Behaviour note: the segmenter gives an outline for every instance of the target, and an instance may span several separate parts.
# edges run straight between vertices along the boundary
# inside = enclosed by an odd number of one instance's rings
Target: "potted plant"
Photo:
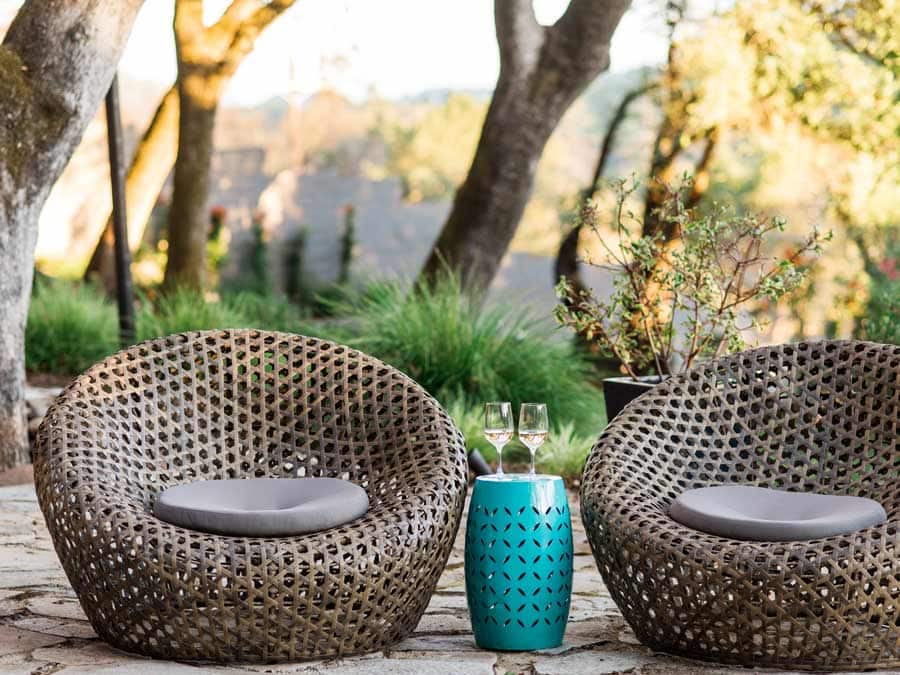
[[[625,375],[603,380],[609,421],[629,402],[671,374],[686,370],[699,361],[744,349],[744,334],[759,327],[757,312],[764,303],[775,303],[801,285],[810,263],[830,236],[813,229],[803,240],[788,246],[774,240],[786,229],[783,218],[739,214],[719,204],[703,210],[685,207],[692,185],[687,178],[677,187],[664,186],[668,196],[654,219],[654,231],[626,208],[630,196],[639,188],[636,181],[614,181],[615,204],[612,213],[613,238],[603,236],[599,227],[600,217],[597,204],[589,200],[581,211],[582,224],[597,236],[605,259],[588,263],[614,272],[613,288],[608,297],[598,298],[593,291],[570,279],[562,278],[556,290],[560,301],[555,311],[559,323],[571,328],[604,357],[618,360]],[[780,256],[769,253],[776,243],[782,248]]]

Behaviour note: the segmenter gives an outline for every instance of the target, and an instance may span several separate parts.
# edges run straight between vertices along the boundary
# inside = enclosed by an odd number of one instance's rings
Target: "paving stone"
[[[0,503],[5,508],[12,502],[31,502],[35,511],[39,511],[36,501],[36,492],[33,484],[21,484],[23,485],[9,486],[0,488]]]
[[[50,571],[54,573],[61,573],[62,569],[55,554],[51,551],[35,550],[31,548],[27,548],[23,551],[21,547],[17,547],[18,555],[3,554],[5,550],[10,550],[10,546],[5,549],[0,547],[0,576],[7,571]]]
[[[462,615],[435,613],[437,614],[426,614],[423,616],[415,630],[415,634],[424,633],[437,634],[460,633],[464,633],[469,631],[471,627],[470,621],[467,613]]]
[[[63,642],[65,638],[20,629],[10,626],[4,625],[0,625],[0,655],[14,654],[20,652],[29,652],[35,649]]]
[[[68,675],[87,673],[134,675],[186,675],[258,673],[294,673],[340,675],[444,675],[494,674],[515,673],[557,675],[627,671],[649,675],[698,673],[704,675],[735,675],[748,672],[681,660],[653,653],[640,646],[611,599],[594,564],[575,506],[572,511],[576,555],[574,561],[574,589],[569,624],[562,647],[537,653],[493,653],[476,648],[468,617],[463,564],[464,526],[460,530],[446,570],[414,634],[386,652],[344,659],[269,665],[238,664],[227,666],[152,661],[117,651],[96,638],[56,558],[31,486],[0,487],[0,675],[59,672]]]
[[[28,654],[24,652],[12,653],[14,654],[0,655],[0,675],[36,675],[40,673],[40,668],[41,664],[34,662]]]
[[[85,621],[62,620],[50,617],[30,616],[15,620],[10,624],[18,628],[61,637],[86,639],[97,637],[92,627]]]
[[[25,600],[5,599],[0,601],[0,618],[10,616],[21,613],[25,608]]]
[[[409,658],[354,658],[315,664],[297,664],[296,670],[280,670],[272,672],[284,672],[303,673],[311,675],[440,675],[494,675],[495,655],[488,653],[451,655],[437,657],[425,654],[416,654]]]
[[[472,633],[461,635],[436,635],[416,634],[402,641],[391,647],[390,653],[406,651],[441,652],[461,652],[480,651],[476,645]]]
[[[68,675],[87,675],[100,674],[129,675],[202,675],[220,673],[222,669],[214,666],[191,666],[169,661],[156,661],[136,658],[130,662],[98,666],[93,664],[67,667],[58,672]]]
[[[41,662],[56,663],[67,666],[122,664],[133,661],[135,657],[113,649],[100,640],[94,640],[75,646],[53,646],[36,649],[32,652],[32,658],[36,661]]]
[[[426,614],[431,613],[454,613],[447,610],[459,610],[468,612],[468,608],[466,596],[462,593],[458,594],[453,594],[440,593],[433,595],[426,610]]]
[[[19,570],[4,568],[0,573],[0,589],[29,589],[60,588],[68,585],[67,579],[62,569],[49,569],[45,568],[28,570]]]
[[[28,610],[33,613],[45,616],[84,621],[88,621],[78,601],[73,598],[47,594],[36,597],[29,600],[27,604]]]
[[[658,657],[637,652],[615,652],[595,650],[577,652],[569,654],[540,656],[534,659],[533,666],[535,675],[582,675],[586,673],[596,674],[628,672],[659,661]]]

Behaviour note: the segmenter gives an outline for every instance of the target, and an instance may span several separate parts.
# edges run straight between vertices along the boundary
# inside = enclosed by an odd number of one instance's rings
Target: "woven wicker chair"
[[[845,341],[794,344],[754,350],[718,360],[672,378],[631,403],[605,431],[587,460],[582,489],[582,514],[594,556],[611,595],[641,641],[652,648],[690,657],[744,665],[823,670],[900,666],[900,380],[900,347]],[[678,494],[687,489],[727,483],[870,497],[885,506],[887,523],[848,535],[810,541],[772,543],[731,540],[695,531],[670,520],[666,511]]]
[[[127,349],[92,367],[61,394],[42,423],[35,450],[35,474],[38,497],[59,558],[97,635],[118,648],[160,658],[266,662],[377,651],[409,634],[416,627],[448,559],[461,517],[466,488],[466,457],[461,435],[439,405],[406,375],[368,356],[339,345],[300,336],[252,331],[221,331],[173,335]],[[278,538],[227,537],[188,530],[158,520],[152,513],[153,500],[165,487],[198,479],[295,476],[343,477],[366,488],[371,506],[365,517],[336,529],[301,536]]]

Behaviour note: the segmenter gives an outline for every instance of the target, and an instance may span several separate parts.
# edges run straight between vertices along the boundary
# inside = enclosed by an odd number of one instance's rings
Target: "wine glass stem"
[[[530,452],[530,457],[531,461],[530,468],[530,475],[535,476],[535,459],[536,449],[529,448]]]
[[[498,465],[496,475],[504,475],[502,464],[502,455],[503,445],[496,445],[495,448],[497,452],[498,461]]]

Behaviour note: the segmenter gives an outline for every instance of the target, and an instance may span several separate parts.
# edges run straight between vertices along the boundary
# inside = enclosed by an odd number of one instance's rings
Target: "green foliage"
[[[273,290],[269,270],[269,259],[268,244],[262,223],[259,218],[254,218],[251,227],[251,241],[249,247],[246,272],[238,287],[243,290],[261,295],[268,295]]]
[[[440,400],[444,402],[460,398],[468,405],[477,406],[488,400],[508,400],[516,406],[523,401],[547,402],[552,421],[558,426],[570,420],[580,432],[595,433],[601,427],[601,395],[591,383],[592,367],[584,356],[533,317],[516,306],[484,306],[461,290],[458,280],[445,276],[433,288],[421,287],[409,290],[395,283],[374,284],[364,295],[343,299],[337,308],[337,313],[354,317],[345,328],[348,343],[397,367],[409,374]]]
[[[289,332],[301,332],[303,327],[298,310],[283,299],[273,296],[263,296],[248,292],[224,295],[219,301],[209,301],[196,291],[186,290],[177,290],[161,297],[156,303],[143,302],[137,318],[137,332],[140,339],[145,340],[180,332],[227,328],[256,328]]]
[[[25,334],[26,350],[26,367],[31,371],[49,372],[68,375],[79,373],[118,348],[118,329],[116,309],[103,295],[90,286],[84,284],[50,279],[36,279],[33,292]]]
[[[536,456],[536,466],[539,471],[546,473],[559,475],[569,478],[577,477],[582,474],[585,462],[590,451],[596,441],[596,436],[584,435],[577,433],[573,425],[567,424],[562,426],[549,436],[547,442],[538,452]]]
[[[311,298],[311,294],[304,264],[308,234],[308,228],[304,225],[285,243],[285,292],[290,300],[299,304],[307,304]]]
[[[342,319],[332,325],[309,324],[296,306],[281,298],[250,293],[229,294],[213,301],[196,292],[179,290],[153,300],[142,299],[137,318],[138,340],[196,330],[249,327],[321,336],[349,344],[371,354],[412,375],[445,405],[464,433],[469,447],[478,447],[489,461],[496,455],[482,435],[482,403],[488,400],[539,401],[548,403],[555,430],[537,458],[542,470],[571,475],[577,473],[593,438],[604,424],[602,397],[592,383],[591,365],[572,346],[513,307],[484,308],[460,291],[458,281],[447,277],[432,290],[421,288],[411,292],[395,284],[374,284],[364,292],[332,301],[328,308]],[[27,359],[30,370],[74,375],[117,350],[116,310],[97,290],[79,283],[38,281],[31,309],[27,337]],[[513,442],[503,456],[507,462],[523,464],[528,460],[525,448]]]
[[[875,279],[872,285],[869,301],[867,302],[865,316],[862,322],[862,335],[865,339],[877,342],[900,345],[900,278],[893,279],[886,277]]]
[[[389,174],[401,177],[407,197],[410,201],[433,200],[448,197],[465,176],[474,153],[479,133],[487,107],[466,94],[452,94],[442,106],[430,109],[411,125],[384,125],[380,132],[388,147],[389,158],[386,169]]]
[[[659,214],[664,230],[673,233],[668,241],[661,234],[643,235],[644,223],[626,210],[627,199],[638,189],[638,183],[615,182],[616,204],[613,217],[617,243],[610,245],[600,238],[608,256],[604,265],[617,271],[610,297],[597,298],[589,291],[576,288],[563,278],[557,289],[561,300],[556,313],[558,320],[595,345],[604,356],[619,360],[632,377],[652,367],[658,374],[668,374],[676,364],[687,370],[697,360],[744,349],[743,332],[756,325],[751,317],[740,317],[760,303],[774,303],[798,288],[805,277],[807,259],[819,254],[821,243],[829,238],[815,230],[783,257],[766,254],[772,239],[784,231],[783,219],[735,214],[731,208],[715,205],[704,214],[685,208],[685,196],[691,192],[689,179],[682,186],[670,190]],[[594,204],[587,205],[582,216],[596,233],[598,214]]]
[[[355,207],[351,204],[346,204],[343,210],[344,221],[340,241],[340,252],[338,284],[343,286],[349,282],[351,268],[356,242],[356,225],[355,227],[356,214]]]
[[[576,433],[574,424],[568,422],[557,426],[536,455],[536,466],[539,471],[571,478],[579,476],[582,472],[585,460],[596,439],[596,435]],[[463,397],[457,396],[443,402],[449,413],[465,438],[467,449],[477,449],[487,461],[496,466],[496,452],[492,445],[485,440],[483,433],[483,411],[481,407],[467,405]],[[507,468],[526,465],[529,461],[527,448],[514,440],[503,450],[504,464]],[[597,430],[605,424],[598,422]]]
[[[227,301],[217,302],[209,302],[198,292],[186,289],[177,289],[162,296],[155,302],[143,301],[137,316],[137,333],[140,341],[182,332],[223,328],[242,328],[251,326],[252,322],[246,315]]]
[[[226,266],[228,259],[228,241],[226,233],[225,223],[227,212],[223,207],[218,206],[211,209],[210,220],[210,229],[207,241],[207,259],[212,278],[218,278],[218,273]]]

